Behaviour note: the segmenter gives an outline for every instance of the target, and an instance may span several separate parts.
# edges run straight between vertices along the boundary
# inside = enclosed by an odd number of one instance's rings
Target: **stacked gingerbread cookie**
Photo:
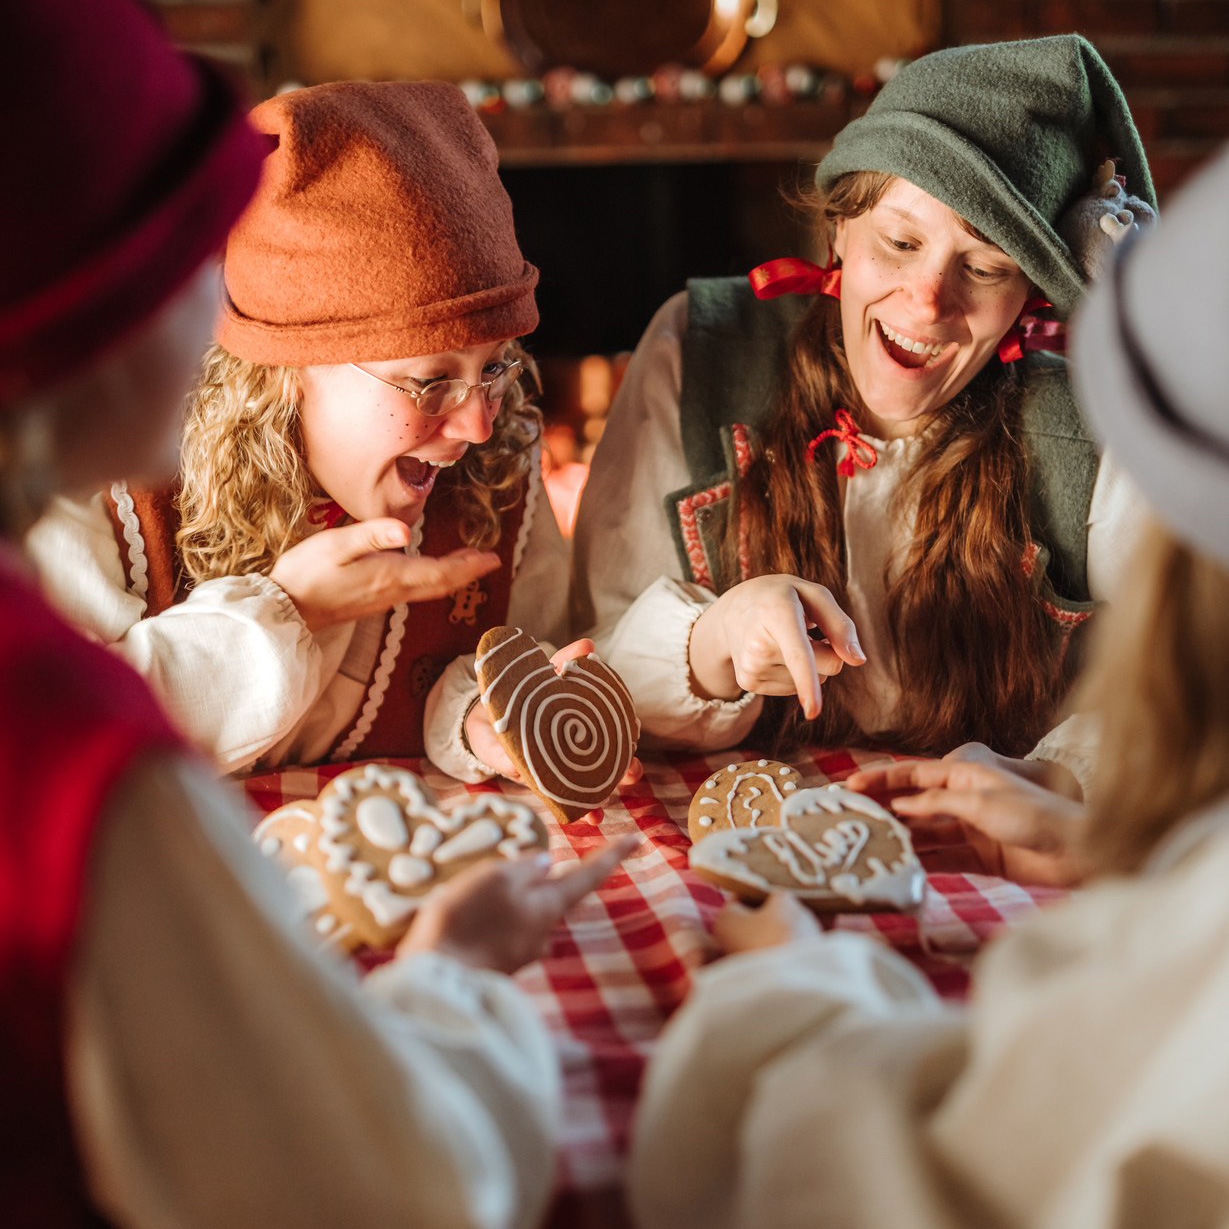
[[[326,785],[316,799],[287,804],[270,813],[253,833],[260,850],[281,863],[310,924],[322,939],[344,950],[392,947],[405,932],[425,894],[466,868],[486,858],[509,858],[548,847],[546,826],[530,807],[495,794],[478,794],[447,810],[441,808],[422,779],[404,768],[374,764],[345,771]]]
[[[833,785],[802,789],[802,777],[788,765],[765,759],[729,764],[711,775],[694,794],[689,813],[690,865],[701,876],[753,903],[776,891],[787,891],[817,912],[914,911],[921,906],[926,878],[905,827],[883,807],[864,795]]]

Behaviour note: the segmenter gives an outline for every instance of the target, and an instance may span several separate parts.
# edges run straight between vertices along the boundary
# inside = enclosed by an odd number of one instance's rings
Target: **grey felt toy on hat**
[[[1161,520],[1181,539],[1229,568],[1229,401],[1225,394],[1223,337],[1229,318],[1229,229],[1224,226],[1224,202],[1229,192],[1229,148],[1225,148],[1167,207],[1165,222],[1154,233],[1122,247],[1112,267],[1090,292],[1073,323],[1072,360],[1075,386],[1093,428],[1132,476]]]
[[[1144,205],[1155,210],[1156,201],[1143,149],[1121,90],[1101,57],[1085,38],[1071,34],[1031,40],[949,48],[912,61],[884,86],[865,114],[846,126],[816,170],[818,187],[827,190],[840,175],[857,171],[882,171],[903,177],[949,206],[1010,255],[1063,316],[1071,311],[1084,292],[1086,253],[1075,254],[1058,231],[1060,218],[1090,190],[1098,166],[1113,157],[1129,191]]]
[[[1122,177],[1116,176],[1114,162],[1110,158],[1098,167],[1089,191],[1078,198],[1059,219],[1056,229],[1090,282],[1098,278],[1109,262],[1115,246],[1128,237],[1151,226],[1156,220],[1156,212],[1148,203],[1128,192]]]

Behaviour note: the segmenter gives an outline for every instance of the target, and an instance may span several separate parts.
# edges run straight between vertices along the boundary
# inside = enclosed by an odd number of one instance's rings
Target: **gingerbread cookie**
[[[688,815],[688,831],[693,843],[716,831],[731,827],[752,828],[778,824],[781,806],[802,784],[802,776],[789,765],[765,759],[730,764],[711,774],[693,796]]]
[[[610,796],[625,773],[635,752],[640,726],[631,697],[619,676],[593,655],[569,661],[558,674],[537,642],[522,630],[504,626],[488,630],[477,645],[476,670],[482,698],[501,743],[528,786],[537,792],[563,823],[574,820],[596,808]]]
[[[915,911],[922,903],[926,876],[916,856],[907,830],[892,814],[866,796],[832,785],[794,792],[780,808],[779,826],[726,828],[712,833],[691,847],[689,863],[698,874],[752,903],[761,900],[771,891],[788,890],[817,912]]]
[[[327,784],[315,800],[287,804],[267,815],[253,834],[261,851],[282,863],[305,915],[321,938],[348,951],[363,946],[390,947],[404,934],[421,899],[436,886],[481,859],[547,849],[548,837],[541,819],[526,805],[494,794],[478,794],[447,811],[441,810],[424,782],[410,771],[390,766],[370,765],[346,771]]]

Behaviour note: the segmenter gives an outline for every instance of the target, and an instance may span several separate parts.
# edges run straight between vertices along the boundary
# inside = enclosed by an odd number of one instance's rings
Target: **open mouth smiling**
[[[454,466],[460,458],[451,460],[430,462],[408,455],[404,455],[396,458],[396,468],[399,476],[405,485],[418,492],[429,493],[440,470]]]
[[[893,329],[882,321],[876,321],[877,330],[885,351],[892,360],[900,366],[911,369],[917,369],[934,366],[941,356],[952,347],[952,343],[930,343],[911,338]]]

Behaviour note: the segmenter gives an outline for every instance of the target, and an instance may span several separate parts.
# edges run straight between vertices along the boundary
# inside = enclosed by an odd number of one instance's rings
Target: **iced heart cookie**
[[[803,777],[791,767],[776,761],[762,759],[730,764],[711,774],[693,796],[688,815],[688,830],[693,843],[713,832],[732,827],[758,827],[778,824],[781,807],[786,800],[801,787]]]
[[[761,901],[769,891],[788,890],[817,912],[913,911],[922,904],[926,877],[904,826],[884,808],[863,795],[833,785],[794,792],[781,807],[779,827],[727,828],[712,833],[691,847],[689,864],[698,874],[751,902]]]
[[[254,838],[262,852],[282,863],[304,913],[321,938],[348,951],[363,946],[384,948],[392,945],[407,931],[414,911],[427,892],[478,860],[548,848],[548,837],[541,819],[526,805],[492,794],[475,795],[448,811],[441,810],[423,781],[407,770],[379,764],[349,770],[329,782],[315,800],[287,804],[270,813],[255,829]]]
[[[635,752],[639,723],[630,694],[617,674],[593,655],[567,662],[559,674],[534,639],[518,628],[504,626],[488,630],[477,645],[476,668],[482,698],[501,743],[528,786],[537,792],[562,822],[569,822],[587,813],[607,800],[625,773]]]

